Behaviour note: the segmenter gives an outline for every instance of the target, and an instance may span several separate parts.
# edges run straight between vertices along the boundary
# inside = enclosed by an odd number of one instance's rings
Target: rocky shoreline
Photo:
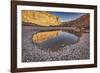
[[[89,40],[90,40],[89,37],[90,37],[89,33],[83,33],[81,37],[80,36],[80,41],[75,44],[63,47],[64,48],[60,48],[63,50],[58,50],[54,52],[53,52],[49,50],[45,50],[47,51],[39,49],[39,47],[33,44],[35,43],[32,43],[32,35],[37,32],[35,31],[31,29],[32,30],[23,27],[22,30],[22,34],[23,32],[22,37],[22,48],[23,46],[22,51],[22,62],[33,62],[48,61],[53,61],[68,60],[80,60],[89,59],[90,57],[90,50],[89,46],[90,48],[89,43],[90,43]]]

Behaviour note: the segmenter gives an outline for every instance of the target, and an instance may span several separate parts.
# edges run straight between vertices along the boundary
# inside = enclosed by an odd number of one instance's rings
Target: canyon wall
[[[38,11],[26,10],[22,10],[22,22],[27,24],[22,24],[24,25],[31,25],[29,24],[33,25],[46,26],[56,26],[61,24],[61,22],[58,16],[56,16],[48,12],[42,11]]]

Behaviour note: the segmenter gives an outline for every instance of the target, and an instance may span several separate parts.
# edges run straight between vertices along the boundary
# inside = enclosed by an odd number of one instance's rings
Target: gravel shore
[[[37,32],[32,29],[30,29],[28,28],[23,26],[22,31],[23,35],[22,33],[22,62],[33,62],[48,61],[52,61],[67,60],[80,60],[89,59],[90,57],[90,47],[89,43],[90,45],[89,38],[90,37],[89,33],[83,33],[81,37],[80,36],[80,41],[75,44],[63,47],[64,48],[60,48],[63,50],[58,50],[54,52],[53,52],[49,50],[45,50],[47,51],[39,49],[39,47],[33,44],[32,39],[32,35]]]

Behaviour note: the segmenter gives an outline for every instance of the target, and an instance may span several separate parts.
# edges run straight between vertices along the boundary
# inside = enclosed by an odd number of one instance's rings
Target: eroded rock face
[[[31,23],[32,25],[37,24],[35,25],[46,26],[56,26],[61,24],[61,22],[59,18],[59,17],[49,13],[50,12],[39,11],[25,10],[23,10],[22,13],[22,22],[24,23]],[[27,24],[27,25],[28,25],[29,24]]]

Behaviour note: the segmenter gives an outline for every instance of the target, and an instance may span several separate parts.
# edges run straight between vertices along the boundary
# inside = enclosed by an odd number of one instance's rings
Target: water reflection
[[[53,38],[58,36],[61,31],[50,31],[46,32],[39,32],[36,34],[34,34],[32,38],[33,42],[37,43],[41,43],[45,41]]]
[[[79,41],[79,37],[71,33],[65,31],[59,30],[55,30],[57,31],[49,31],[39,32],[35,34],[33,34],[32,39],[33,43],[35,43],[38,47],[39,45],[40,49],[44,50],[48,50],[48,49],[52,51],[55,51],[59,49],[64,47],[64,46],[73,44]]]

